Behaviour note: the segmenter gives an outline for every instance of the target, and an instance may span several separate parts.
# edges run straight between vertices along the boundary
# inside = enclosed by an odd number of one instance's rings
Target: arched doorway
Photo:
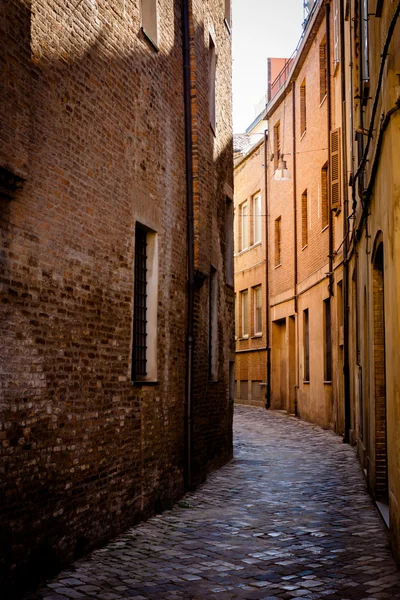
[[[374,390],[375,440],[375,499],[385,503],[388,502],[387,428],[386,407],[386,382],[385,359],[385,326],[384,303],[384,253],[383,242],[377,237],[375,248],[372,259],[373,283],[373,339],[374,375]]]

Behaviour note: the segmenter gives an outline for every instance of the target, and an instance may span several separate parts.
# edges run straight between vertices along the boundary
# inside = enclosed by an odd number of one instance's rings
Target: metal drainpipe
[[[348,263],[348,227],[349,223],[348,218],[349,213],[348,204],[347,167],[347,131],[346,90],[345,57],[344,9],[343,0],[340,0],[340,41],[341,81],[342,113],[342,149],[343,181],[343,285],[343,325],[344,365],[343,369],[344,381],[344,434],[343,443],[349,443],[349,435],[351,423],[350,388],[349,355],[349,318],[348,295],[349,268]]]
[[[193,372],[193,323],[194,301],[194,232],[193,209],[193,166],[192,143],[192,115],[190,82],[191,78],[190,51],[190,27],[189,0],[183,0],[182,7],[183,67],[184,99],[185,139],[186,183],[187,217],[187,301],[188,305],[187,312],[186,364],[186,484],[187,488],[191,490],[192,484],[192,414],[193,384],[192,380]]]
[[[297,353],[296,362],[297,362],[296,377],[294,407],[294,412],[295,416],[298,416],[298,405],[299,373],[299,354],[300,350],[299,337],[298,299],[297,292],[298,268],[297,243],[297,171],[296,148],[296,94],[295,81],[292,81],[292,116],[293,154],[293,208],[294,230],[294,308],[296,323],[296,343]]]
[[[265,252],[266,258],[266,283],[265,287],[266,291],[266,336],[267,358],[266,368],[267,372],[266,401],[266,409],[269,409],[271,404],[271,358],[270,335],[270,310],[269,287],[269,232],[268,209],[268,174],[267,167],[268,163],[267,148],[267,130],[264,133],[264,159],[265,197],[265,211],[266,217],[265,224],[265,244],[266,248]]]
[[[327,64],[327,117],[328,149],[329,173],[331,169],[330,161],[331,163],[331,143],[330,139],[331,127],[331,67],[330,60],[331,62],[330,33],[330,5],[327,1],[325,5],[326,37],[326,44],[327,54],[326,58]],[[329,296],[333,297],[333,235],[332,218],[331,195],[330,185],[328,185],[328,204],[329,226]]]

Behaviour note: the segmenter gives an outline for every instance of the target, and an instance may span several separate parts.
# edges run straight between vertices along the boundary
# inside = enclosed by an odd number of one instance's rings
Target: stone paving
[[[187,495],[175,508],[133,528],[102,549],[77,562],[26,600],[71,600],[219,599],[310,600],[363,600],[400,599],[400,574],[390,553],[386,531],[367,493],[360,468],[353,449],[332,433],[283,414],[255,408],[235,407],[235,458],[231,463],[209,477],[206,483],[195,492]]]

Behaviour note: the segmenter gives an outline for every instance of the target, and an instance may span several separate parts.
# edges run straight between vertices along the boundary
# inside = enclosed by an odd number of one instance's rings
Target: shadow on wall
[[[4,476],[0,483],[1,528],[0,563],[2,589],[7,598],[17,597],[29,586],[182,495],[184,491],[184,415],[185,329],[173,316],[185,306],[186,266],[182,260],[182,243],[186,230],[185,162],[180,1],[176,0],[170,10],[170,51],[156,53],[142,34],[132,35],[140,25],[122,12],[116,14],[109,2],[93,13],[96,3],[81,2],[61,24],[50,4],[37,5],[32,15],[29,1],[11,0],[2,3],[0,18],[2,48],[6,67],[3,71],[6,93],[2,99],[0,166],[25,180],[12,199],[0,198],[0,285],[3,299],[0,305],[0,468]],[[167,264],[167,248],[173,272],[159,271],[166,288],[173,284],[177,300],[161,299],[170,320],[160,319],[160,337],[170,336],[169,350],[159,347],[158,362],[170,361],[171,381],[155,390],[133,388],[128,377],[131,344],[133,237],[136,214],[144,212],[160,225],[160,265]],[[203,447],[204,466],[196,465],[200,473],[217,463],[217,439],[223,428],[215,426],[206,445],[198,429],[198,445]],[[229,168],[230,146],[218,155],[215,172]],[[212,143],[201,150],[206,169],[214,164]],[[209,427],[213,413],[205,407],[198,411],[199,422]],[[207,315],[202,313],[198,335],[206,339]],[[92,24],[87,39],[77,25],[89,19]],[[205,372],[198,352],[197,390]],[[204,31],[199,28],[195,35],[204,40]],[[183,235],[175,235],[178,224]]]

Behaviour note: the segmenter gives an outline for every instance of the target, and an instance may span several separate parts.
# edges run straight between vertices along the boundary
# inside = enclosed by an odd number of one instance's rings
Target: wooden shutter
[[[319,56],[320,78],[320,103],[325,98],[327,91],[327,76],[326,53],[326,43],[324,39],[319,48]]]
[[[300,89],[300,135],[304,134],[306,130],[306,85],[305,81],[301,84]]]
[[[141,23],[142,29],[145,34],[156,48],[158,49],[157,19],[157,0],[141,0]]]
[[[332,210],[336,210],[340,209],[341,203],[341,195],[340,150],[340,128],[331,131],[331,159],[330,172],[331,194],[331,206]]]

